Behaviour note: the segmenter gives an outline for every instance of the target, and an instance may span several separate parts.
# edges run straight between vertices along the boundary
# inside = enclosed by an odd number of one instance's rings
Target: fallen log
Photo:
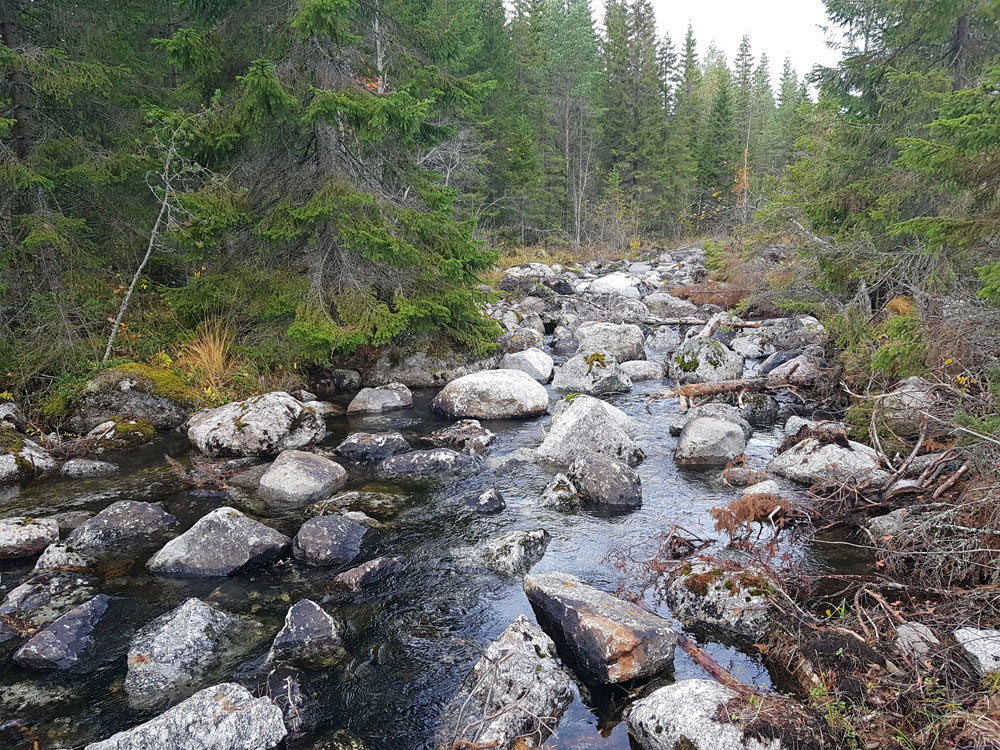
[[[787,390],[798,395],[793,384],[787,381],[774,382],[765,377],[755,377],[742,379],[680,385],[653,395],[648,399],[646,404],[647,412],[652,403],[659,400],[676,397],[680,399],[682,408],[686,410],[687,401],[701,397],[733,393],[737,393],[742,404],[742,394],[750,392],[758,392],[768,390]],[[795,372],[793,368],[789,375]]]

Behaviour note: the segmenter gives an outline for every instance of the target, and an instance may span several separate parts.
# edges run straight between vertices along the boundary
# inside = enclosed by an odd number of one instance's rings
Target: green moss
[[[723,576],[723,571],[720,569],[713,569],[704,573],[690,574],[684,578],[683,583],[686,588],[697,596],[706,596],[712,584]]]
[[[145,443],[150,441],[154,438],[156,431],[152,424],[144,419],[127,419],[116,417],[112,419],[115,423],[114,434],[101,442],[115,448],[123,448]]]
[[[682,354],[674,357],[674,362],[681,371],[685,373],[694,372],[698,368],[700,363],[698,357],[694,355]]]
[[[27,459],[20,455],[25,446],[25,437],[11,427],[0,428],[0,450],[7,452],[13,455],[16,465],[21,472],[30,472],[32,468],[31,462]]]
[[[196,392],[186,383],[182,377],[173,371],[137,363],[126,363],[109,372],[119,372],[137,376],[143,381],[142,385],[153,395],[171,399],[175,401],[196,403],[198,399]]]
[[[584,360],[588,366],[587,374],[590,375],[595,367],[599,367],[603,368],[607,367],[604,353],[595,352],[585,357]]]

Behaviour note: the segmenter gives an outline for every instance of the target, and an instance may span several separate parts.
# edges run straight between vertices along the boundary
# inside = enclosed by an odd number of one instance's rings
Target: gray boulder
[[[340,628],[336,621],[313,600],[303,599],[290,607],[286,614],[283,626],[273,641],[268,658],[272,662],[280,662],[300,665],[304,667],[312,667],[327,665],[343,656],[345,652]]]
[[[936,435],[948,430],[947,424],[953,416],[955,408],[954,403],[940,393],[936,384],[919,377],[913,376],[902,380],[892,391],[881,398],[879,404],[881,408],[880,413],[889,428],[898,435],[913,435],[919,433],[923,419]],[[923,418],[924,411],[938,418],[941,422]]]
[[[579,326],[576,332],[579,342],[578,353],[585,355],[600,353],[612,357],[621,362],[645,359],[645,338],[641,329],[636,325],[599,322],[586,322]]]
[[[665,371],[664,366],[657,362],[633,360],[634,361],[626,361],[621,363],[621,368],[633,383],[644,381],[661,379],[665,377]]]
[[[679,298],[664,292],[657,292],[646,297],[644,301],[650,312],[653,316],[661,319],[676,318],[699,318],[699,309],[694,303]]]
[[[767,357],[775,353],[775,347],[770,343],[766,337],[756,333],[747,333],[733,338],[729,343],[729,347],[735,352],[748,359],[759,359]]]
[[[526,575],[523,590],[536,611],[560,633],[577,661],[592,678],[604,683],[618,683],[641,677],[649,677],[672,668],[677,637],[669,621],[643,610],[637,606],[587,585],[574,576],[558,572],[535,575]]]
[[[118,465],[105,461],[82,458],[74,458],[65,462],[60,469],[60,474],[69,478],[79,479],[80,478],[88,478],[116,473],[119,469]]]
[[[341,516],[333,515],[324,515],[311,518],[304,523],[296,535],[293,545],[293,557],[307,564],[320,566],[339,565],[349,563],[358,555],[362,538],[367,530],[365,526]]]
[[[972,665],[981,677],[1000,672],[1000,630],[969,627],[963,627],[955,630],[953,636]]]
[[[536,348],[530,348],[522,351],[506,354],[501,361],[500,368],[505,369],[522,371],[540,383],[547,383],[552,379],[554,364],[552,357]]]
[[[674,456],[675,463],[680,467],[702,469],[724,466],[743,454],[746,448],[746,439],[743,431],[738,424],[725,420],[708,417],[700,417],[689,421],[682,430]]]
[[[461,420],[450,426],[431,433],[428,437],[429,441],[436,446],[449,448],[475,455],[485,453],[487,448],[495,440],[496,435],[484,427],[478,420],[470,419]]]
[[[14,429],[7,422],[0,422],[0,484],[38,477],[55,471],[58,467],[58,462],[43,448]]]
[[[727,421],[740,427],[746,440],[749,441],[753,433],[753,427],[743,416],[741,411],[735,407],[721,403],[710,403],[691,408],[672,423],[669,428],[671,435],[679,436],[687,423],[696,419],[703,418],[710,418]]]
[[[0,605],[0,643],[23,637],[25,631],[39,628],[57,619],[60,615],[94,596],[91,579],[71,571],[59,570],[33,576],[24,583],[10,590]]]
[[[127,657],[125,688],[131,707],[139,709],[155,708],[192,694],[217,672],[231,652],[246,648],[247,637],[257,626],[242,618],[234,617],[196,598],[190,598],[176,608],[157,618],[137,632],[131,642]]]
[[[528,531],[513,531],[482,543],[477,549],[477,553],[487,567],[499,573],[512,576],[523,574],[542,558],[551,538],[550,534],[542,528]]]
[[[197,521],[190,529],[169,542],[148,561],[147,566],[154,573],[188,576],[229,576],[250,568],[261,566],[287,555],[291,547],[291,538],[247,516],[235,508],[223,506],[210,512]]]
[[[639,463],[645,456],[644,452],[638,447],[629,434],[635,428],[632,420],[620,410],[598,399],[583,395],[577,395],[559,402],[555,409],[550,427],[537,451],[538,459],[559,466],[567,466],[581,456],[596,453],[608,455],[632,465]]]
[[[773,384],[786,383],[804,386],[813,385],[824,377],[823,363],[817,358],[806,355],[801,355],[774,368],[767,373],[768,382]]]
[[[467,475],[473,473],[478,465],[477,460],[465,453],[461,453],[447,448],[436,448],[427,450],[419,450],[391,457],[380,463],[375,469],[379,478],[386,481],[431,481],[451,476]]]
[[[578,348],[579,344],[578,340],[571,329],[563,325],[555,327],[550,344],[551,349],[557,353],[564,354],[575,353]]]
[[[400,432],[389,432],[373,433],[359,432],[350,435],[332,450],[334,454],[342,458],[355,461],[375,462],[383,460],[388,457],[409,451],[412,448]]]
[[[56,520],[49,518],[38,519],[23,517],[0,519],[0,559],[16,558],[29,556],[39,553],[50,544],[57,542],[59,538],[59,527]]]
[[[904,622],[896,628],[896,647],[905,655],[914,660],[922,662],[926,660],[939,650],[941,646],[940,642],[931,629],[922,623],[914,622]]]
[[[336,462],[317,454],[296,450],[286,450],[281,453],[261,478],[259,484],[259,494],[266,500],[291,504],[305,504],[327,498],[346,484],[347,478],[347,471]]]
[[[225,683],[204,689],[152,720],[119,733],[108,739],[87,745],[85,750],[223,750],[269,750],[277,746],[287,734],[280,709],[269,698],[255,698],[244,687],[231,683]]]
[[[431,409],[453,419],[467,418],[488,419],[526,418],[545,414],[548,409],[548,392],[534,377],[519,370],[502,369],[484,371],[464,376],[448,383],[431,403]]]
[[[203,410],[192,416],[188,424],[188,438],[198,451],[209,456],[261,456],[275,454],[288,449],[300,450],[315,444],[325,436],[326,427],[323,419],[289,394],[279,391],[252,397],[244,401],[230,403],[216,408]]]
[[[639,279],[627,273],[621,272],[614,272],[595,279],[590,285],[588,291],[596,295],[619,295],[638,299],[641,295],[638,287]]]
[[[637,508],[642,505],[642,493],[641,484],[638,474],[626,464],[607,455],[592,453],[575,460],[568,469],[567,475],[577,489],[580,496],[594,504],[617,510],[625,510]]]
[[[81,396],[74,405],[70,426],[78,432],[84,432],[113,417],[147,421],[157,429],[172,429],[180,426],[196,407],[196,393],[185,384],[182,378],[169,371],[133,364],[129,364],[101,372],[86,383]]]
[[[94,644],[90,635],[107,610],[110,599],[107,595],[100,594],[67,612],[35,634],[14,654],[14,661],[21,667],[36,669],[68,669],[76,665],[84,652]]]
[[[551,639],[522,615],[517,618],[486,650],[443,710],[434,739],[434,750],[452,750],[464,740],[466,746],[494,748],[498,750],[519,750],[526,746],[541,746],[555,730],[562,715],[573,700],[575,693],[572,680],[558,662],[555,647]],[[515,704],[521,710],[510,710]]]
[[[672,327],[668,326],[661,326],[649,334],[646,339],[645,346],[646,350],[650,352],[660,354],[672,352],[678,348],[682,341],[681,337],[677,331]]]
[[[680,384],[711,382],[739,379],[743,374],[744,358],[717,341],[704,337],[697,336],[687,340],[673,353],[668,361],[668,375]]]
[[[666,594],[673,615],[683,622],[712,626],[755,641],[763,636],[776,610],[771,602],[774,591],[767,578],[752,570],[735,571],[704,561],[697,560],[687,563],[670,582]]]
[[[352,568],[337,575],[334,579],[334,587],[355,592],[367,589],[384,580],[394,574],[403,570],[404,564],[399,558],[389,557],[379,557]]]
[[[778,351],[770,355],[758,366],[757,370],[758,376],[764,376],[768,374],[778,367],[792,360],[801,355],[801,350],[796,349],[794,350],[786,350]]]
[[[857,484],[868,481],[872,487],[881,487],[890,479],[889,475],[879,467],[878,453],[867,446],[851,441],[846,441],[846,447],[836,442],[822,443],[817,438],[808,438],[782,453],[769,463],[767,470],[784,478],[806,485],[818,483],[842,483]]]
[[[632,387],[631,381],[621,368],[617,360],[612,356],[599,353],[578,354],[568,360],[556,370],[552,383],[553,388],[558,391],[572,393],[580,393],[595,396],[613,393],[622,393],[630,391]]]
[[[580,499],[577,489],[570,479],[564,474],[556,474],[556,475],[543,491],[539,501],[542,506],[562,510],[572,510],[579,505]]]
[[[347,408],[347,413],[379,413],[413,406],[412,395],[408,386],[398,382],[394,382],[381,386],[363,388],[352,400]]]

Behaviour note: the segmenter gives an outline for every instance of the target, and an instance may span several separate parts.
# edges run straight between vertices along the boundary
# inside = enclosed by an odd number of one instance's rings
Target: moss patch
[[[708,593],[712,584],[724,576],[722,569],[713,569],[706,572],[687,575],[683,580],[683,585],[690,591],[697,596],[705,597]]]
[[[604,353],[595,352],[585,357],[584,360],[588,366],[587,374],[590,375],[595,367],[599,367],[603,368],[607,367]]]
[[[122,380],[129,378],[137,381],[139,388],[149,394],[182,403],[197,405],[199,398],[197,392],[185,382],[182,376],[171,370],[151,366],[139,363],[127,363],[101,373],[86,386],[88,391],[104,391],[116,387]]]
[[[0,451],[8,452],[13,455],[16,464],[18,468],[22,473],[26,473],[32,470],[31,462],[27,459],[20,455],[25,446],[25,437],[11,427],[0,428]]]

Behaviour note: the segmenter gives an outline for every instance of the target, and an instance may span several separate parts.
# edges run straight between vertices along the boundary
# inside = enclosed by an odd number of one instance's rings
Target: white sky
[[[840,55],[825,44],[827,36],[820,27],[827,23],[823,0],[652,0],[657,18],[659,33],[669,32],[678,51],[682,46],[689,20],[693,26],[700,59],[713,40],[732,64],[743,34],[749,34],[756,63],[761,51],[767,51],[773,78],[779,76],[784,58],[788,56],[800,77],[810,71],[815,64],[833,65]]]

